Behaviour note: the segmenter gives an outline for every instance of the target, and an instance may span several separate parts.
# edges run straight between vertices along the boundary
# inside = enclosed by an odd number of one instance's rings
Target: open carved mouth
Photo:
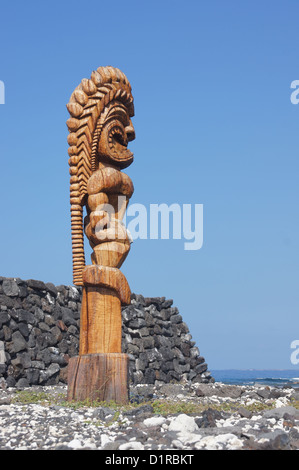
[[[123,129],[119,126],[115,127],[114,127],[110,130],[109,137],[109,145],[112,150],[117,152],[121,152],[125,150],[127,150],[128,141],[126,137],[126,135]]]
[[[108,142],[110,150],[113,152],[113,156],[116,160],[120,161],[124,161],[131,160],[134,154],[127,148],[128,144],[128,140],[126,132],[124,127],[119,123],[115,125],[111,126],[108,132]]]
[[[128,114],[127,110],[121,105],[116,105],[112,103],[105,116],[103,116],[103,127],[98,144],[98,151],[99,161],[116,164],[120,169],[125,168],[131,164],[134,157],[132,152],[127,147],[129,142],[135,139],[135,131]]]

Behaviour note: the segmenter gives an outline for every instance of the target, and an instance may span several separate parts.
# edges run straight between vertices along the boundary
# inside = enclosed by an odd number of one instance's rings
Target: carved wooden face
[[[97,148],[99,161],[112,164],[120,168],[124,168],[130,165],[133,160],[133,153],[127,148],[128,142],[135,139],[135,131],[127,109],[121,102],[114,101],[106,109],[101,118],[103,125]]]

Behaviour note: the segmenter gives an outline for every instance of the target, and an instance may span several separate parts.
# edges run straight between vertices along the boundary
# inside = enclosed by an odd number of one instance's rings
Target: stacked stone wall
[[[81,290],[73,286],[58,286],[33,279],[25,281],[18,278],[8,278],[0,277],[0,385],[8,387],[22,387],[34,385],[52,385],[60,383],[67,383],[67,371],[69,359],[78,354],[79,345],[81,297]],[[130,305],[122,309],[123,330],[122,345],[122,352],[129,354],[130,360],[130,381],[134,384],[151,384],[177,382],[184,380],[207,383],[213,381],[204,358],[200,354],[198,348],[193,340],[187,325],[172,301],[162,297],[148,298],[132,293]]]

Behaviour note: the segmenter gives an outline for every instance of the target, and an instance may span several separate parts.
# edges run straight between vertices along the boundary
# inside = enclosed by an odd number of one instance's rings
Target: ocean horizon
[[[235,385],[264,385],[280,387],[288,386],[296,388],[299,388],[299,370],[289,369],[211,369],[210,371],[215,381]]]

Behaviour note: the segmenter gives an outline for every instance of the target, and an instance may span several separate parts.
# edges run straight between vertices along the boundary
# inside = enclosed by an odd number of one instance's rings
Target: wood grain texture
[[[77,400],[75,401],[95,400],[108,402],[113,400],[117,403],[127,403],[129,395],[128,382],[128,368],[129,362],[128,355],[124,354],[92,354],[88,355],[82,355],[71,358],[68,367],[68,392],[67,397],[68,401]]]
[[[102,189],[98,183],[96,193],[111,191],[118,192],[116,185],[121,186],[120,192],[128,192],[132,194],[132,188],[125,188],[128,177],[119,171],[132,163],[134,155],[127,148],[127,143],[135,138],[135,132],[131,120],[134,115],[134,106],[130,83],[123,72],[116,68],[108,66],[100,67],[92,73],[90,79],[83,79],[71,95],[67,108],[70,115],[67,124],[69,132],[68,138],[69,150],[68,148],[70,171],[70,190],[73,262],[73,280],[75,285],[83,285],[82,274],[85,264],[83,222],[83,207],[86,206],[89,213],[88,204],[86,200],[88,196],[88,184],[91,177],[98,169],[108,165],[111,176],[103,179]],[[92,189],[90,194],[96,194]],[[98,178],[92,178],[93,182]]]
[[[108,66],[99,68],[92,73],[90,79],[83,79],[72,94],[67,106],[70,116],[67,125],[69,130],[68,141],[69,146],[71,223],[72,235],[73,279],[75,285],[83,286],[83,292],[80,325],[80,341],[79,356],[71,360],[69,366],[69,397],[80,399],[90,398],[97,394],[99,389],[105,389],[100,395],[107,397],[113,396],[116,401],[124,399],[128,379],[126,371],[127,361],[121,353],[122,326],[121,315],[121,306],[129,304],[131,293],[126,279],[119,269],[129,253],[131,242],[130,236],[122,222],[127,206],[134,190],[130,177],[121,171],[132,163],[133,155],[127,144],[135,138],[135,132],[131,119],[135,115],[130,83],[119,69]],[[84,232],[93,251],[91,255],[91,265],[86,266],[84,247]],[[83,222],[83,211],[85,207],[86,215]]]
[[[84,286],[95,287],[105,287],[115,291],[119,298],[122,305],[129,305],[130,303],[131,292],[129,286],[125,277],[119,269],[111,267],[105,266],[94,265],[90,265],[85,268],[83,272],[83,278]]]
[[[121,343],[122,337],[121,330],[122,326],[121,313],[121,307],[120,300],[116,292],[109,288],[89,287],[84,287],[83,291],[80,324],[80,339],[79,354],[108,353],[117,353],[121,352]]]

